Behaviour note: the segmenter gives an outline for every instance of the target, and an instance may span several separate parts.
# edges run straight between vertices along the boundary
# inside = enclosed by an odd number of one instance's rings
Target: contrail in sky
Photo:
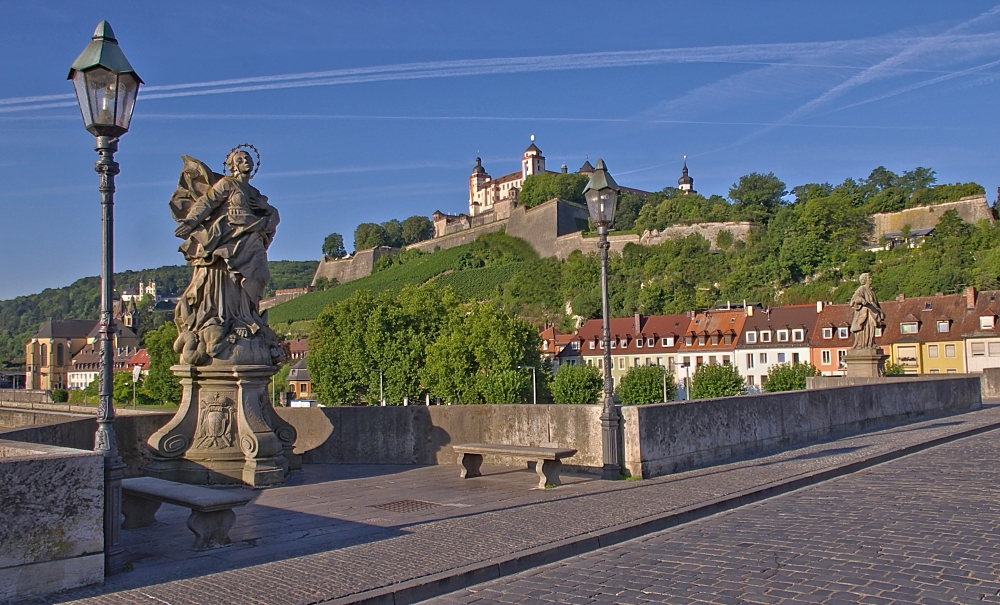
[[[886,38],[824,42],[733,45],[671,49],[662,49],[443,61],[410,63],[208,81],[143,87],[140,99],[147,100],[273,90],[306,87],[340,85],[386,81],[525,73],[548,71],[613,68],[684,63],[724,63],[762,65],[797,65],[816,68],[864,70],[872,55],[887,55],[921,42],[924,38]],[[0,113],[76,106],[73,94],[58,94],[0,98]],[[984,46],[996,50],[1000,44],[994,35],[977,34],[952,37],[952,43],[971,47]],[[849,62],[823,63],[823,59],[831,56],[852,57],[859,62],[853,65]],[[903,72],[924,72],[928,70],[886,66],[884,70]]]

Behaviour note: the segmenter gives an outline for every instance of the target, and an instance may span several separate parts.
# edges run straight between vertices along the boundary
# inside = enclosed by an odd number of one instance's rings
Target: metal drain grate
[[[400,501],[370,506],[372,508],[399,513],[407,513],[419,511],[441,506],[440,504],[424,501],[408,499]]]

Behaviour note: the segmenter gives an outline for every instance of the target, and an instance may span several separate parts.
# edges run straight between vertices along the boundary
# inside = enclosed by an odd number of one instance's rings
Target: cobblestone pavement
[[[875,604],[1000,603],[1000,434],[994,431],[938,447],[757,504],[474,587],[426,602],[435,605],[502,603],[532,604],[543,603],[648,603]]]
[[[164,506],[160,527],[123,533],[130,553],[147,553],[148,557],[135,561],[135,571],[112,576],[105,585],[69,591],[47,602],[100,604],[165,603],[169,605],[245,603],[310,604],[390,589],[438,575],[448,576],[470,566],[494,565],[569,541],[591,540],[601,532],[699,507],[768,486],[779,485],[964,431],[1000,423],[1000,405],[978,411],[842,439],[766,457],[635,482],[604,482],[581,476],[554,490],[529,490],[537,476],[525,469],[492,469],[502,472],[469,481],[459,479],[456,467],[352,467],[332,465],[308,466],[301,484],[263,491],[238,517],[233,547],[198,553],[189,551],[190,536],[183,522],[187,511]],[[409,499],[440,505],[421,510],[392,511],[372,507]]]

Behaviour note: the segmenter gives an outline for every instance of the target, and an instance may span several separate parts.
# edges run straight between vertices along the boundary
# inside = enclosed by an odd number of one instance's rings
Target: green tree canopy
[[[652,365],[648,366],[632,366],[621,379],[617,391],[618,398],[622,404],[631,405],[639,405],[669,401],[674,398],[676,391],[676,386],[673,374],[665,371],[664,367]],[[664,399],[664,383],[666,387],[666,399]]]
[[[596,367],[591,365],[561,364],[558,369],[552,385],[552,391],[553,401],[557,404],[594,404],[598,402],[603,392],[603,378],[601,372]]]
[[[154,402],[160,404],[176,404],[180,401],[182,390],[179,380],[170,370],[171,366],[179,363],[179,355],[174,351],[173,346],[178,334],[176,326],[173,322],[168,322],[146,334],[146,347],[150,360],[148,372],[143,381],[142,389],[145,395]]]
[[[333,258],[340,258],[346,255],[346,250],[344,244],[344,240],[342,235],[338,233],[331,233],[325,238],[322,249],[322,253],[327,256]]]
[[[432,238],[434,234],[434,227],[432,221],[427,217],[418,215],[414,215],[404,220],[402,224],[402,241],[407,245],[412,244]]]
[[[766,378],[763,383],[763,391],[768,392],[776,392],[806,389],[806,378],[820,375],[818,369],[810,363],[785,363],[773,365],[770,369]]]
[[[744,392],[744,380],[737,368],[729,364],[705,364],[697,369],[691,380],[691,399],[699,399],[734,396]]]
[[[759,221],[765,220],[782,202],[782,198],[788,193],[785,184],[771,172],[766,174],[754,173],[740,177],[739,181],[731,187],[728,193],[729,197],[748,219]]]
[[[518,196],[518,205],[530,208],[554,198],[584,204],[583,190],[589,180],[588,175],[577,173],[546,173],[534,174],[527,177]]]
[[[530,374],[517,370],[517,365],[540,367],[540,341],[537,329],[531,324],[503,310],[491,303],[473,303],[467,306],[456,306],[440,336],[426,351],[426,366],[420,369],[420,382],[430,390],[431,395],[452,403],[520,403],[531,393]]]

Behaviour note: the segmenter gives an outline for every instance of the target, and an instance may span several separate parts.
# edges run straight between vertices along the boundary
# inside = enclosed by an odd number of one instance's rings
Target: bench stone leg
[[[236,519],[236,514],[230,509],[220,511],[204,512],[192,511],[187,521],[188,528],[196,535],[193,548],[196,552],[229,545],[231,541],[228,534]]]
[[[124,516],[124,520],[122,524],[122,529],[130,529],[150,526],[158,524],[155,515],[162,503],[159,501],[128,494],[123,494],[122,499],[122,511]]]
[[[458,455],[458,463],[461,467],[460,477],[464,479],[477,477],[481,476],[481,468],[483,461],[483,456],[478,454],[463,453]]]
[[[561,460],[544,460],[536,462],[536,472],[539,477],[539,489],[545,489],[547,485],[561,486],[560,473],[562,466]]]

